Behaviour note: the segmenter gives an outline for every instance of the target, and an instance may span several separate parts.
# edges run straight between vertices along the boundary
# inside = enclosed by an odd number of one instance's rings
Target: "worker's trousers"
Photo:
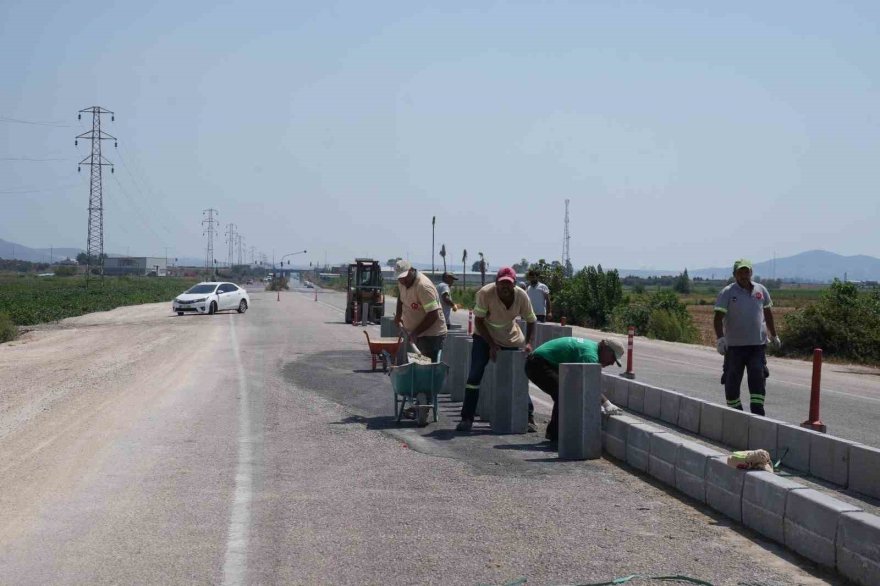
[[[470,368],[465,389],[465,396],[461,412],[461,419],[473,421],[475,415],[479,398],[480,386],[485,369],[490,360],[490,346],[482,336],[474,333],[471,354]],[[528,414],[531,418],[534,409],[531,398],[529,398]],[[513,351],[521,349],[517,347],[500,347],[500,351]]]
[[[750,397],[749,403],[752,414],[765,415],[764,405],[766,392],[764,370],[766,360],[765,355],[766,345],[754,345],[750,346],[729,346],[726,353],[727,373],[725,384],[725,393],[728,407],[742,410],[742,403],[740,398],[742,378],[746,373]]]
[[[541,357],[531,353],[526,359],[525,370],[528,379],[552,398],[553,404],[551,418],[547,426],[545,436],[548,440],[556,441],[558,434],[558,416],[559,366],[553,364]]]

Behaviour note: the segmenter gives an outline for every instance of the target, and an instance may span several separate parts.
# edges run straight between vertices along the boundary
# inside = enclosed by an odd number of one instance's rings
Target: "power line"
[[[71,159],[63,158],[40,158],[18,157],[1,157],[0,161],[24,161],[37,162],[60,161],[67,161]]]
[[[62,122],[52,122],[32,121],[8,117],[0,116],[0,122],[15,123],[31,125],[45,126],[63,128],[67,128],[72,127],[75,125],[60,123]]]

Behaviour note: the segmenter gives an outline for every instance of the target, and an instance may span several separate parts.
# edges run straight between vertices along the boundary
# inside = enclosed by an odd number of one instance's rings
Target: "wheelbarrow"
[[[417,423],[421,428],[427,424],[428,413],[429,409],[433,409],[433,421],[438,422],[438,397],[450,367],[440,361],[439,355],[437,363],[422,364],[413,362],[399,366],[391,366],[389,375],[391,380],[396,418],[397,422],[401,421],[408,403],[416,414]]]
[[[366,336],[372,363],[372,368],[375,372],[378,361],[382,362],[384,372],[388,371],[389,362],[393,363],[395,355],[396,357],[400,346],[403,342],[403,338],[401,334],[396,338],[383,338],[371,339],[367,330],[365,328],[363,332]]]

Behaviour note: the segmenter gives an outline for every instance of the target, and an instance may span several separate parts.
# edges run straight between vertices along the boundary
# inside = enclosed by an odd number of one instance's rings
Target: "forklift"
[[[353,322],[356,306],[358,314],[365,303],[369,305],[366,321],[379,323],[385,312],[384,286],[381,268],[379,261],[365,258],[356,258],[354,263],[348,264],[347,289],[347,299],[345,313],[345,323],[349,324]],[[362,315],[360,321],[364,321]]]

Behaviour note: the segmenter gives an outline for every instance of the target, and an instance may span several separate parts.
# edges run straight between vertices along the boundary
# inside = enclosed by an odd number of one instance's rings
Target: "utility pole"
[[[256,261],[256,247],[251,245],[250,250],[251,265],[254,265]]]
[[[78,147],[78,138],[91,139],[91,154],[78,163],[78,173],[83,164],[88,164],[90,168],[90,194],[88,211],[89,213],[86,252],[87,256],[86,279],[88,280],[94,266],[103,279],[103,242],[103,208],[102,185],[102,166],[109,166],[113,173],[113,165],[101,155],[101,140],[114,140],[114,146],[118,145],[117,139],[101,130],[101,116],[105,114],[111,114],[111,121],[115,121],[115,116],[113,112],[97,106],[93,106],[79,111],[77,119],[81,119],[82,113],[92,113],[92,130],[77,136],[74,144]]]
[[[215,229],[214,224],[216,220],[215,215],[220,215],[217,209],[210,208],[202,211],[204,217],[201,224],[206,226],[204,233],[202,234],[208,237],[206,255],[206,268],[213,273],[214,263],[214,235]]]
[[[569,220],[569,209],[570,199],[565,199],[565,206],[564,228],[563,241],[563,247],[562,262],[565,276],[571,277],[570,270],[571,265],[570,256],[570,243]]]
[[[232,267],[234,262],[235,226],[232,222],[226,225],[225,241],[227,245],[227,263],[229,267]]]

